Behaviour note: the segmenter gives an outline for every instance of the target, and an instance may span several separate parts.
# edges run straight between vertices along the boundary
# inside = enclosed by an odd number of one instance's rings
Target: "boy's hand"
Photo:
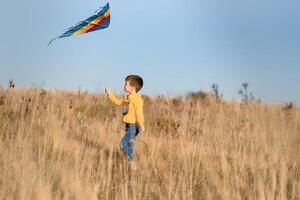
[[[145,131],[145,127],[144,126],[140,126],[140,131],[141,133]]]
[[[105,88],[105,92],[107,95],[108,96],[112,94],[110,88]]]

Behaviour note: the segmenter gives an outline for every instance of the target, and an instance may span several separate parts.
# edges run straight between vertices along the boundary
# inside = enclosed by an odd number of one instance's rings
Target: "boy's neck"
[[[132,91],[127,93],[131,94],[129,95],[133,94],[137,94],[137,92],[136,91]]]

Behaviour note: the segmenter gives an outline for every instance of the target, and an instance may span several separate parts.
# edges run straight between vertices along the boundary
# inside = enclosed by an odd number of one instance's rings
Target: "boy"
[[[105,92],[108,97],[115,105],[119,106],[123,105],[123,116],[122,121],[125,125],[125,134],[120,143],[120,147],[122,151],[130,162],[130,165],[133,170],[136,170],[136,165],[133,160],[134,154],[134,145],[133,143],[135,138],[139,132],[144,132],[145,128],[144,127],[143,102],[142,96],[138,93],[143,86],[143,80],[140,76],[134,75],[130,75],[125,78],[124,90],[127,94],[123,99],[119,99],[113,95],[109,88],[105,88]]]

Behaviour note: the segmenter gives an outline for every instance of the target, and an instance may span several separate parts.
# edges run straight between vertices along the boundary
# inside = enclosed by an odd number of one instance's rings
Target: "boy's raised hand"
[[[106,87],[105,90],[105,92],[108,96],[111,95],[111,91],[110,88]]]

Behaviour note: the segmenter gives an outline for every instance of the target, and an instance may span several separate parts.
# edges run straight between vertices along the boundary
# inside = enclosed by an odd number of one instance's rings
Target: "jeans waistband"
[[[133,126],[137,126],[137,124],[135,123],[125,123],[125,126],[128,127]]]

